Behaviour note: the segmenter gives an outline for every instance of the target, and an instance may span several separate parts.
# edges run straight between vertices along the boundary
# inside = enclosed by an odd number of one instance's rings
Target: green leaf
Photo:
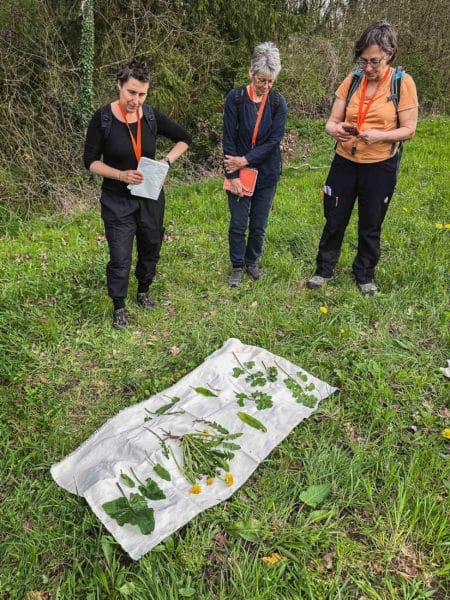
[[[164,493],[155,481],[150,478],[146,478],[145,484],[139,485],[138,488],[142,495],[151,500],[159,500],[167,498]]]
[[[264,424],[254,417],[242,411],[237,413],[237,416],[246,424],[256,429],[260,430],[264,432],[267,432],[267,428]]]
[[[108,566],[110,566],[112,561],[113,555],[113,551],[112,538],[108,536],[102,536],[101,540],[101,544],[104,556]]]
[[[179,588],[178,591],[179,595],[186,598],[190,598],[191,597],[196,593],[194,588],[189,587],[185,587],[183,588]]]
[[[120,476],[120,480],[128,487],[132,488],[135,487],[135,483],[132,478],[127,475],[126,473],[122,472],[121,472]]]
[[[163,479],[167,481],[171,481],[171,476],[169,472],[161,465],[160,464],[156,464],[153,468],[156,473]]]
[[[128,582],[124,584],[118,589],[119,593],[125,596],[129,596],[135,593],[135,584],[131,582]]]
[[[319,485],[314,485],[310,486],[304,491],[300,495],[300,500],[309,506],[314,508],[324,501],[330,492],[331,488],[329,484],[323,484]]]
[[[244,363],[244,367],[248,368],[246,369],[251,369],[255,366],[255,362],[253,361],[249,361]]]
[[[217,394],[216,394],[209,389],[204,387],[197,387],[193,388],[196,392],[204,396],[211,397],[217,397]]]
[[[232,535],[236,537],[240,537],[248,541],[252,542],[256,542],[261,541],[264,537],[264,528],[261,522],[255,518],[251,518],[247,520],[237,521],[230,523],[226,526],[227,531]]]
[[[234,367],[232,372],[232,376],[236,378],[240,376],[240,375],[245,373],[245,372],[242,368],[238,367]]]
[[[120,526],[127,524],[135,525],[139,527],[140,531],[144,534],[149,534],[153,531],[155,526],[154,515],[154,510],[148,506],[144,497],[139,494],[132,493],[129,499],[123,496],[111,501],[105,503],[101,506],[109,516],[117,521]]]

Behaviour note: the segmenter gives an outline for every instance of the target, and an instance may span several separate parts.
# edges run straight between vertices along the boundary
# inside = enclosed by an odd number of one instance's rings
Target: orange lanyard
[[[267,100],[268,94],[264,94],[259,108],[256,121],[255,126],[252,137],[252,149],[255,145],[256,141],[260,124],[264,110],[265,105]],[[253,88],[251,84],[248,89],[249,96],[252,101],[254,100]]]
[[[141,129],[141,120],[139,114],[139,108],[137,111],[137,141],[134,137],[131,131],[127,118],[126,113],[119,99],[118,104],[123,118],[128,128],[133,148],[138,163],[141,157],[142,150]]]
[[[369,99],[365,108],[364,107],[364,102],[368,81],[366,77],[364,77],[360,92],[359,104],[358,109],[358,113],[357,126],[359,131],[361,131],[361,128],[365,120],[371,105],[379,89],[387,78],[390,72],[390,68],[388,66],[382,79],[378,83],[373,93]]]

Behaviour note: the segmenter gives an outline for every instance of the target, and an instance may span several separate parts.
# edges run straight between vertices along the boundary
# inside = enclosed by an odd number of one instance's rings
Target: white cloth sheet
[[[51,473],[56,482],[69,492],[83,496],[97,516],[132,559],[136,560],[204,510],[228,498],[244,483],[263,460],[289,433],[295,426],[314,412],[321,401],[337,389],[311,375],[287,360],[259,347],[242,344],[239,340],[231,338],[200,365],[172,386],[140,403],[125,409],[108,421],[76,450],[62,461],[52,466]],[[149,428],[160,436],[167,432],[178,435],[206,428],[204,424],[194,422],[198,417],[221,424],[232,433],[242,432],[242,436],[234,441],[241,446],[230,463],[230,471],[234,477],[234,485],[230,486],[218,478],[212,486],[202,485],[202,494],[196,495],[188,493],[191,486],[178,469],[174,461],[163,456],[158,438],[145,429]],[[155,529],[151,534],[143,535],[137,526],[127,524],[120,526],[104,512],[103,504],[121,495],[115,482],[120,482],[120,471],[130,474],[130,466],[142,481],[151,476],[166,494],[165,500],[147,501],[155,512]],[[259,370],[278,365],[278,379],[261,387],[253,387],[245,381],[246,374],[236,378],[232,376],[233,368],[240,366],[236,358],[242,363],[254,361]],[[273,407],[258,411],[254,402],[245,401],[243,408],[237,405],[235,392],[253,393],[257,388],[272,396]],[[283,381],[288,377],[281,369],[288,373],[304,388],[311,386],[307,393],[315,403],[313,409],[297,403]],[[154,416],[151,420],[144,421],[149,411],[154,412],[175,396],[181,398],[172,411],[185,410],[183,414]],[[260,431],[242,422],[237,415],[241,410],[255,417],[267,427],[267,432]],[[154,472],[152,463],[162,464],[171,473],[171,481],[162,480]],[[177,440],[167,440],[178,462],[182,464],[181,451]],[[194,387],[206,387],[217,391],[218,397],[206,397],[195,391]],[[137,490],[120,485],[127,495]],[[298,376],[299,372],[308,377],[303,382]]]

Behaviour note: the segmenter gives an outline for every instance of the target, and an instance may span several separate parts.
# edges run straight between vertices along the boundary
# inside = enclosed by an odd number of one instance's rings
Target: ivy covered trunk
[[[80,110],[83,126],[86,126],[93,112],[93,73],[95,28],[94,23],[94,0],[81,0],[81,14],[82,18],[79,65],[80,69]]]

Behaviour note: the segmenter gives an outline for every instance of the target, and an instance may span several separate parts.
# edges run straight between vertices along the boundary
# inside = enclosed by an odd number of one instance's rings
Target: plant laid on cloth
[[[304,387],[299,383],[279,365],[278,366],[288,377],[284,379],[284,383],[291,392],[297,403],[299,403],[309,408],[313,408],[318,400],[314,395],[305,393],[308,391],[313,391],[315,388],[313,381]],[[307,375],[299,371],[296,375],[302,382],[306,383],[308,379]]]
[[[171,400],[171,402],[161,406],[155,412],[151,411],[144,407],[144,409],[147,415],[144,419],[145,422],[152,420],[155,416],[168,415],[183,414],[185,411],[181,409],[177,411],[169,412],[179,401],[181,399],[175,395]]]
[[[243,407],[245,403],[245,400],[254,401],[257,409],[262,410],[272,407],[273,403],[272,396],[261,391],[255,391],[249,395],[241,392],[235,393],[235,397],[239,406]]]
[[[131,493],[129,498],[127,498],[118,482],[116,484],[122,495],[114,500],[105,503],[101,506],[109,516],[117,521],[121,527],[127,523],[138,526],[140,530],[144,535],[149,534],[153,531],[155,526],[154,509],[147,505],[147,499],[154,500],[160,500],[166,498],[165,494],[154,480],[149,477],[143,482],[136,474],[132,468],[130,468],[132,474],[138,485],[138,489],[140,493]],[[130,476],[121,471],[120,478],[127,487],[134,488],[136,485],[135,481]]]
[[[209,421],[198,419],[198,421],[207,423],[214,431],[207,429],[200,431],[195,431],[179,436],[166,432],[164,440],[171,439],[180,442],[182,453],[182,465],[179,465],[172,451],[172,456],[179,469],[186,479],[194,486],[202,477],[213,478],[220,474],[221,470],[229,472],[229,461],[234,457],[235,451],[240,449],[240,445],[231,441],[240,437],[243,433],[231,433],[219,424]]]
[[[247,413],[241,411],[241,412],[236,413],[240,420],[241,420],[246,424],[254,428],[264,432],[267,432],[267,427],[260,421]]]

